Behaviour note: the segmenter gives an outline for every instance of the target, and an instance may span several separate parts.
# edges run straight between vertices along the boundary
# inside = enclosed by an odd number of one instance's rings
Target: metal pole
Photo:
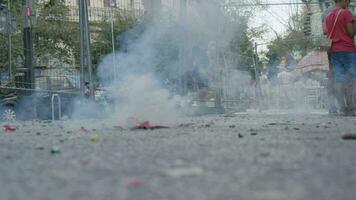
[[[88,20],[88,6],[87,1],[89,0],[84,0],[84,29],[86,40],[87,59],[88,70],[89,78],[89,84],[92,98],[94,98],[94,92],[92,74],[92,65],[91,58],[90,41],[89,27]]]
[[[258,68],[257,70],[258,65],[258,61],[257,46],[258,46],[256,42],[255,41],[254,50],[254,54],[255,54],[254,58],[254,62],[255,78],[255,83],[256,99],[256,103],[259,110],[260,111],[261,111],[260,100],[260,94],[259,79]]]
[[[185,59],[186,55],[186,44],[184,41],[186,37],[186,19],[187,15],[186,11],[187,7],[187,0],[180,0],[180,11],[181,29],[181,36],[182,42],[180,46],[179,53],[180,68],[179,71],[180,71],[179,75],[181,76],[179,80],[180,80],[180,84],[179,85],[181,94],[184,94],[186,90],[185,85],[185,83],[184,70],[181,68],[185,67],[186,63]]]
[[[84,84],[85,80],[84,73],[84,33],[84,23],[83,25],[84,18],[83,20],[84,15],[83,8],[84,4],[84,0],[80,0],[79,7],[80,7],[79,11],[80,15],[79,14],[80,30],[80,86],[83,96],[84,94]]]
[[[52,94],[51,104],[52,112],[52,121],[56,120],[55,119],[55,107],[54,103],[55,97],[57,97],[58,111],[58,119],[61,120],[61,100],[59,94]]]
[[[8,48],[9,64],[9,77],[11,82],[12,78],[12,47],[11,34],[9,30],[8,37],[8,42],[9,48],[8,46],[9,50]],[[8,1],[8,11],[9,9],[8,15],[8,19],[10,19],[11,2],[12,1],[8,0]]]
[[[112,47],[112,58],[114,73],[114,79],[116,79],[118,74],[117,71],[115,59],[115,49],[114,32],[114,28],[113,11],[113,3],[112,1],[114,0],[111,0],[110,10],[111,22],[111,33],[112,39],[111,37]]]
[[[255,53],[254,60],[254,68],[255,74],[256,86],[257,84],[258,77],[257,64],[257,43],[255,43],[254,46],[254,55]]]

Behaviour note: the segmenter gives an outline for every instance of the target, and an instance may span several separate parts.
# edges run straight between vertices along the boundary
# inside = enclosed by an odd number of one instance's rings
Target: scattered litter
[[[286,122],[284,123],[279,123],[274,122],[266,124],[272,126],[279,125],[288,125],[290,124]]]
[[[87,165],[91,164],[92,160],[91,162],[91,159],[85,159],[87,160],[83,160],[82,164],[83,162],[83,165]]]
[[[3,126],[3,130],[7,132],[11,132],[16,131],[16,127],[14,127],[8,124],[7,124]]]
[[[145,121],[140,123],[139,123],[132,128],[133,129],[145,129],[143,130],[151,129],[149,130],[158,129],[164,129],[169,128],[168,126],[158,125],[151,125],[149,121]]]
[[[203,169],[202,169],[198,167],[193,167],[191,168],[178,168],[165,170],[164,173],[169,176],[176,178],[179,178],[185,176],[198,176],[203,174]]]
[[[45,149],[44,146],[40,145],[38,145],[34,148],[37,150],[44,150]]]
[[[70,138],[71,139],[78,139],[82,136],[79,134],[73,134],[75,135],[71,135]]]
[[[125,130],[126,129],[121,126],[113,126],[113,128],[121,130]]]
[[[143,183],[139,178],[135,177],[132,177],[127,180],[127,184],[126,184],[128,188],[137,188],[142,186],[143,184]]]
[[[264,153],[260,153],[260,156],[264,158],[271,156],[270,155],[270,153],[268,152],[262,152]]]
[[[343,135],[342,134],[342,139],[347,140],[355,140],[356,138],[356,132],[352,133],[347,133]]]
[[[202,127],[208,128],[212,126],[210,124],[206,124],[201,126]]]
[[[179,124],[178,127],[191,127],[195,125],[194,123],[181,123],[183,124]]]
[[[96,134],[94,134],[90,136],[89,139],[93,142],[97,142],[99,140],[99,136]]]
[[[91,132],[82,126],[80,129],[80,132],[83,133],[89,133]]]
[[[231,112],[224,114],[224,117],[237,117],[237,114],[234,112]]]
[[[61,151],[59,147],[57,146],[53,146],[51,149],[51,154],[57,154],[61,153]]]

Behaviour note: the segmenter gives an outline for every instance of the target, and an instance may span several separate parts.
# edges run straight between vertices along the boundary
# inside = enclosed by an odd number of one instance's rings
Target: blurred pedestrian
[[[88,100],[90,98],[91,94],[91,92],[89,82],[85,82],[84,89],[84,95]]]
[[[263,109],[267,109],[269,105],[269,101],[270,87],[269,78],[268,80],[267,72],[265,71],[263,71],[260,77],[260,81],[261,95],[261,105]]]

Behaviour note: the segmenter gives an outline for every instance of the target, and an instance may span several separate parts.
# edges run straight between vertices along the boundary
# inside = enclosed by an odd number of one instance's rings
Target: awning
[[[309,53],[304,57],[302,59],[297,65],[295,69],[300,72],[303,73],[316,70],[329,71],[329,64],[328,59],[327,52],[323,51],[313,51]]]

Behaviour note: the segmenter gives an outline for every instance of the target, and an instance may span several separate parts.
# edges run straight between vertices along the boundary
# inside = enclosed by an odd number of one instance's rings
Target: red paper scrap
[[[4,131],[9,132],[11,132],[16,131],[16,127],[14,127],[8,124],[7,124],[3,126]]]
[[[143,185],[143,182],[139,179],[136,177],[131,177],[133,178],[129,178],[127,182],[127,187],[131,188],[135,188],[139,187]]]
[[[136,127],[135,125],[133,129],[146,129],[144,130],[149,129],[162,129],[169,128],[168,126],[160,125],[151,125],[149,121],[145,121],[143,122],[142,122],[136,125]]]
[[[91,132],[82,126],[80,129],[81,132],[84,133],[89,133]]]

